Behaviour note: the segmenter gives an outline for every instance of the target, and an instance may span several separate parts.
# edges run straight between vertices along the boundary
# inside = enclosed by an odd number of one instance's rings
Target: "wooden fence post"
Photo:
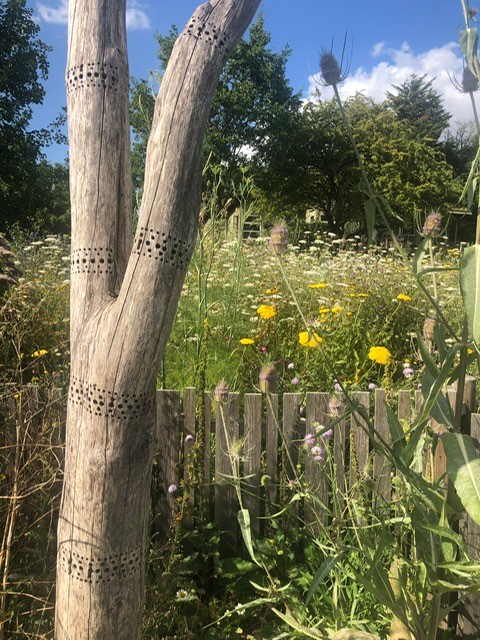
[[[312,524],[318,523],[323,527],[327,525],[329,517],[329,510],[328,480],[325,466],[327,462],[327,450],[328,444],[323,437],[318,445],[325,448],[325,460],[319,463],[313,460],[313,456],[308,451],[305,460],[305,477],[306,483],[314,497],[305,506],[305,519],[307,523]],[[316,425],[327,426],[330,420],[328,406],[330,394],[323,392],[311,392],[306,394],[306,418],[305,433],[315,434]]]
[[[257,393],[252,393],[244,395],[244,443],[243,482],[243,499],[244,507],[249,511],[252,535],[257,539],[260,534],[260,492],[261,470],[262,442],[262,395]]]
[[[376,490],[374,493],[374,507],[377,512],[389,507],[391,494],[391,477],[392,469],[391,465],[382,454],[376,452],[374,456],[373,472],[376,483]],[[391,438],[388,424],[386,406],[386,392],[382,389],[375,389],[375,395],[374,424],[376,433],[387,444],[391,444]]]

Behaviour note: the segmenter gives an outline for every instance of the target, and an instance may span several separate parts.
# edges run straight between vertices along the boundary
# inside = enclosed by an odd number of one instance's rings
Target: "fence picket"
[[[257,538],[260,534],[260,491],[261,469],[262,443],[262,394],[252,394],[244,395],[244,461],[243,465],[244,487],[244,507],[249,510],[252,534]]]
[[[267,509],[278,504],[278,495],[277,491],[278,483],[278,455],[279,433],[280,428],[279,424],[278,405],[278,394],[266,394],[266,433],[265,437],[266,455],[266,475],[270,478],[266,490],[267,505],[266,503],[266,515],[268,515]]]
[[[327,459],[327,450],[329,446],[327,439],[323,438],[319,439],[319,446],[325,449],[325,459],[322,463],[314,460],[309,446],[307,450],[305,462],[305,480],[311,492],[318,500],[319,504],[311,501],[305,505],[305,519],[307,523],[313,523],[318,522],[324,526],[328,523],[329,507],[328,484],[326,469]],[[322,392],[310,392],[306,394],[306,433],[315,434],[316,426],[320,425],[326,426],[329,421],[329,414],[328,410],[329,394]]]
[[[155,502],[153,506],[154,516],[154,529],[160,536],[162,540],[167,538],[174,515],[177,510],[177,504],[174,493],[169,493],[169,487],[179,486],[179,474],[180,430],[180,392],[172,390],[158,390],[156,395],[157,399],[157,417],[156,426],[157,452],[157,464],[154,465],[152,482],[156,489],[154,496]]]
[[[193,527],[193,513],[195,501],[194,489],[191,485],[191,467],[192,461],[191,456],[192,448],[194,444],[196,433],[196,392],[195,388],[187,387],[184,392],[183,401],[183,447],[184,469],[184,482],[185,490],[188,490],[187,502],[188,508],[183,517],[183,525],[188,529]]]
[[[367,424],[359,411],[353,411],[351,416],[350,423],[350,487],[352,487],[363,478],[368,473],[369,447],[369,438]],[[352,392],[352,401],[364,410],[367,416],[370,414],[370,392]]]
[[[375,508],[378,510],[390,504],[391,490],[391,465],[385,457],[377,451],[374,456],[373,469],[374,477],[376,482],[375,501]],[[386,405],[386,392],[382,389],[375,389],[375,399],[374,420],[376,437],[380,438],[387,444],[391,444],[391,439],[387,416]]]
[[[231,393],[228,402],[216,404],[215,437],[215,488],[214,517],[215,523],[222,534],[219,547],[221,555],[225,557],[235,555],[237,548],[237,520],[238,502],[234,485],[236,481],[234,476],[239,470],[238,466],[239,460],[239,395]]]

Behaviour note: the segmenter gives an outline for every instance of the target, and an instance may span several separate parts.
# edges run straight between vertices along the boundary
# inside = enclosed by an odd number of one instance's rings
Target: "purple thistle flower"
[[[309,446],[315,445],[315,438],[314,434],[310,433],[305,434],[304,443],[306,445],[311,445]]]
[[[298,377],[294,377],[291,381],[291,384],[296,385],[298,385],[300,381]]]

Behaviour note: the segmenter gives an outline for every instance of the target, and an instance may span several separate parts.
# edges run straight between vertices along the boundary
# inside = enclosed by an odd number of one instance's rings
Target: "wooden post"
[[[261,0],[212,0],[198,7],[175,43],[157,100],[147,152],[144,189],[137,230],[132,245],[129,107],[129,75],[126,42],[126,0],[71,0],[69,4],[69,45],[66,77],[67,93],[72,224],[71,270],[71,375],[67,419],[64,482],[58,529],[56,640],[139,640],[141,633],[150,481],[156,428],[155,403],[156,375],[171,329],[186,270],[195,244],[201,192],[202,144],[214,92],[224,64],[253,17]]]
[[[309,489],[314,497],[309,500],[305,506],[305,519],[308,524],[326,526],[328,522],[330,512],[328,493],[329,488],[326,467],[328,463],[327,455],[331,455],[331,451],[327,453],[328,441],[323,438],[317,438],[319,446],[325,450],[323,461],[315,461],[311,453],[311,448],[306,444],[305,471],[305,480]],[[322,393],[306,393],[306,423],[304,436],[309,433],[315,434],[316,426],[327,426],[330,420],[328,408],[329,394],[322,391]],[[318,504],[314,499],[318,499]]]
[[[392,470],[391,465],[385,457],[379,453],[375,453],[374,460],[373,470],[376,483],[374,501],[375,509],[379,512],[386,508],[389,508],[391,495],[391,474]],[[389,445],[391,440],[386,411],[386,391],[381,389],[375,389],[375,407],[374,420],[375,432]]]

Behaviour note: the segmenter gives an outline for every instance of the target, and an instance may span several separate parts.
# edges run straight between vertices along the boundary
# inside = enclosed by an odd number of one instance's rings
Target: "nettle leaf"
[[[480,524],[480,457],[475,447],[474,440],[470,436],[454,433],[443,433],[442,439],[447,461],[447,473],[453,484],[462,503],[470,517],[478,524]]]
[[[466,28],[460,32],[459,41],[460,46],[468,67],[474,74],[476,73],[474,61],[477,55],[478,39],[478,33],[477,28]]]
[[[477,347],[480,346],[480,245],[476,244],[466,248],[463,253],[460,260],[460,285],[463,302],[468,324],[469,332]]]

